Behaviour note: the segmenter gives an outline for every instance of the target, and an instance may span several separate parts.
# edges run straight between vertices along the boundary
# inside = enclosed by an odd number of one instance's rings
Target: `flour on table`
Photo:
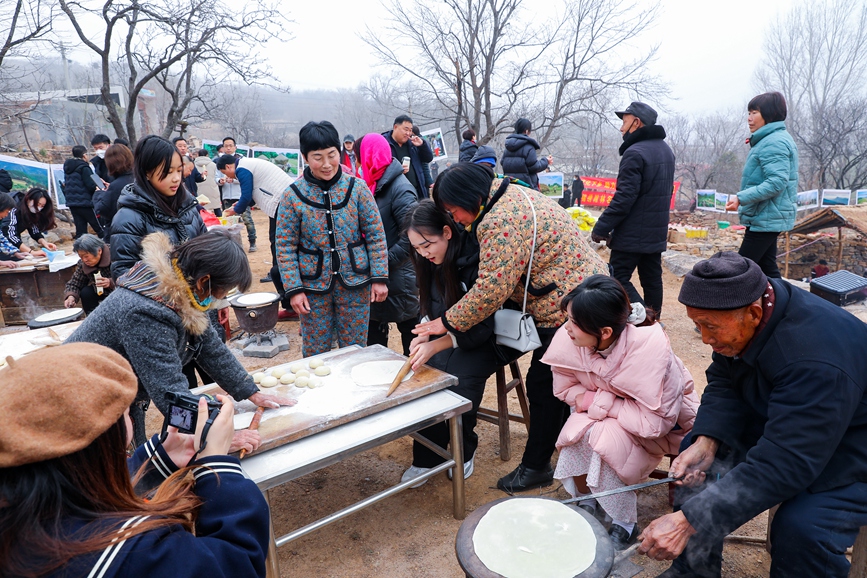
[[[596,556],[596,537],[592,527],[578,512],[556,501],[536,498],[515,498],[494,505],[480,520],[473,534],[473,547],[478,558],[490,570],[508,578],[572,578],[582,573],[593,564]]]
[[[352,380],[360,386],[390,385],[397,375],[405,361],[397,360],[386,360],[384,361],[374,361],[361,363],[352,368],[351,373]],[[414,375],[411,369],[406,377],[401,381],[404,382]]]

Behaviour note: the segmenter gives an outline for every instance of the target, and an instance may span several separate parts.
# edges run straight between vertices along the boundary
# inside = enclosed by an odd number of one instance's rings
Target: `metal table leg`
[[[460,520],[464,519],[466,515],[465,496],[465,482],[463,472],[463,468],[464,460],[462,442],[462,416],[459,414],[449,420],[450,438],[450,443],[451,451],[455,464],[452,477],[453,487],[453,498],[454,518]]]
[[[280,573],[278,556],[273,523],[273,514],[271,507],[270,490],[266,490],[263,494],[268,505],[269,513],[269,520],[270,534],[268,552],[266,558],[266,578],[280,578]]]

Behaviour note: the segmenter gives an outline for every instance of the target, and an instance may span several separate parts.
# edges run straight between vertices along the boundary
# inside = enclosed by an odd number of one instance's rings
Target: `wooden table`
[[[354,346],[319,355],[332,369],[331,382],[318,389],[299,392],[299,388],[287,385],[264,390],[299,396],[299,405],[265,411],[259,430],[263,443],[255,453],[241,462],[245,472],[258,486],[270,504],[270,489],[341,461],[346,458],[394,440],[409,435],[444,458],[444,462],[418,478],[400,483],[277,539],[272,527],[268,559],[268,578],[280,577],[276,548],[334,522],[458,465],[458,472],[463,463],[462,446],[462,414],[471,409],[471,402],[445,389],[457,383],[457,378],[426,366],[401,385],[389,398],[384,397],[389,385],[365,387],[347,383],[352,367],[366,361],[403,360],[407,358],[376,344],[365,348]],[[435,445],[416,432],[442,421],[449,421],[451,453]],[[466,514],[463,475],[454,475],[453,480],[453,516],[462,520]],[[193,393],[209,393],[218,390],[216,383],[195,389]],[[255,406],[249,402],[240,402],[241,411],[255,411]],[[328,397],[337,398],[332,409],[328,409]],[[292,363],[275,366],[288,371]]]

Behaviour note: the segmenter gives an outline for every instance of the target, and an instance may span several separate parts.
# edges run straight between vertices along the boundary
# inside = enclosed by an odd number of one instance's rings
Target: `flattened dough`
[[[362,363],[352,368],[351,373],[351,378],[360,386],[390,385],[403,365],[405,361],[397,360],[389,360],[387,361],[374,361]],[[406,377],[401,381],[404,382],[411,378],[414,372],[410,370]]]
[[[515,498],[496,504],[480,520],[473,535],[473,544],[476,555],[487,568],[507,578],[573,578],[588,569],[596,558],[596,537],[591,526],[579,513],[556,501],[536,498]]]

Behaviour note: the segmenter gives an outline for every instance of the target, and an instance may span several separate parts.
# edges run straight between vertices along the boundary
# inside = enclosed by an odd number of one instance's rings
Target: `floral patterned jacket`
[[[361,288],[373,282],[387,283],[388,279],[388,254],[382,221],[375,201],[364,181],[344,173],[335,185],[326,191],[300,177],[285,193],[277,211],[276,236],[276,250],[279,269],[288,297],[301,292],[318,293],[330,292],[337,281],[347,288]]]
[[[480,247],[480,261],[478,277],[472,289],[442,317],[447,329],[463,332],[490,316],[508,300],[521,307],[524,295],[524,287],[533,238],[533,213],[522,191],[528,195],[535,209],[537,220],[537,237],[531,272],[527,311],[533,316],[537,327],[556,328],[566,322],[566,314],[560,310],[560,302],[563,296],[592,274],[607,274],[607,266],[595,251],[589,247],[575,221],[553,200],[532,189],[509,184],[503,192],[499,191],[502,180],[494,179],[489,200],[472,226]]]

